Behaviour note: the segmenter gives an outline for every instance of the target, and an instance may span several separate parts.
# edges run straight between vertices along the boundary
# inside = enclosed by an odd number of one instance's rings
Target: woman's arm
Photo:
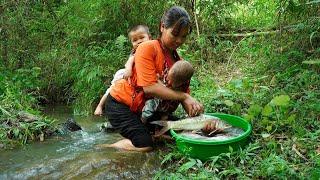
[[[143,87],[145,94],[160,98],[166,100],[176,100],[182,102],[182,104],[185,110],[188,114],[190,116],[195,116],[200,114],[203,113],[203,105],[189,95],[189,94],[178,91],[175,91],[164,86],[159,83],[155,83],[155,84],[149,86]]]
[[[160,98],[161,99],[168,100],[172,100],[183,101],[187,98],[186,93],[181,92],[179,91],[175,91],[162,85],[163,84],[159,83],[160,82],[154,84],[149,86],[143,87],[144,93],[151,96]]]
[[[156,63],[157,51],[154,44],[155,41],[148,41],[141,44],[137,49],[135,57],[135,64],[137,72],[137,85],[143,88],[145,94],[162,99],[167,100],[176,100],[181,102],[189,116],[194,116],[200,114],[203,110],[203,105],[189,95],[189,94],[173,90],[166,87],[157,82],[158,78],[157,76]]]

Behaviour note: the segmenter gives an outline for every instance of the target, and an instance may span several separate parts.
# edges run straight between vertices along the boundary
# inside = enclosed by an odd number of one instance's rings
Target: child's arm
[[[102,116],[103,112],[103,107],[106,101],[107,95],[108,94],[104,94],[96,108],[94,112],[94,115]]]
[[[132,74],[132,70],[134,62],[134,56],[132,55],[131,54],[127,61],[125,65],[125,72],[123,78],[125,79],[129,78]]]

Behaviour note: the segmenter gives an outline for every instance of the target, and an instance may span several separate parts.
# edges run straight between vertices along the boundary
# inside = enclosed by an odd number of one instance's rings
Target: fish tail
[[[161,126],[163,126],[163,128],[157,133],[154,135],[157,137],[161,135],[162,135],[169,130],[168,122],[166,121],[153,121],[149,123],[154,124]]]

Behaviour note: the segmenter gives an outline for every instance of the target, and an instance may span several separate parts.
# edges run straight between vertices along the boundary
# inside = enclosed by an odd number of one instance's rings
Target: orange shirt
[[[163,75],[161,74],[164,69],[164,55],[160,45],[157,40],[153,40],[145,42],[141,43],[136,51],[135,56],[135,63],[132,76],[129,80],[123,79],[116,82],[111,88],[110,95],[118,101],[118,102],[126,104],[130,107],[132,104],[132,99],[135,89],[130,84],[130,80],[135,80],[136,78],[136,83],[137,87],[144,87],[152,85],[156,83],[158,79],[157,74]]]

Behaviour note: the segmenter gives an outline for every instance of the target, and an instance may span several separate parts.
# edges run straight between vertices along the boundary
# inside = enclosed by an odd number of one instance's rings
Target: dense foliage
[[[247,119],[253,126],[251,144],[239,152],[230,152],[217,156],[206,162],[182,156],[174,147],[169,155],[164,153],[163,170],[157,173],[156,178],[245,178],[265,179],[302,178],[320,178],[320,74],[320,1],[288,0],[273,1],[261,0],[226,1],[196,0],[157,1],[151,2],[134,0],[60,1],[5,1],[0,4],[1,23],[0,90],[0,141],[1,146],[17,142],[24,143],[42,134],[52,124],[52,120],[43,118],[30,124],[17,121],[18,113],[22,111],[38,114],[41,105],[60,102],[73,104],[75,114],[90,114],[109,84],[114,72],[124,65],[130,51],[130,44],[127,38],[127,30],[135,24],[148,24],[154,39],[158,37],[158,24],[164,9],[176,4],[183,6],[188,10],[194,21],[193,31],[188,41],[180,50],[180,54],[195,65],[197,72],[191,83],[193,95],[204,104],[207,112],[220,112],[238,115]]]

